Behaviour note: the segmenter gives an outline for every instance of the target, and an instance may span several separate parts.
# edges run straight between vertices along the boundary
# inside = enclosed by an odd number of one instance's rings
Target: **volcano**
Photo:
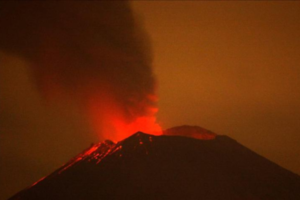
[[[182,126],[164,130],[164,135],[156,136],[138,132],[124,140],[117,143],[106,141],[93,145],[48,176],[10,198],[10,200],[23,199],[65,199],[168,199],[261,199],[300,199],[300,177],[257,154],[227,136],[217,135],[212,132],[199,127],[187,126]]]

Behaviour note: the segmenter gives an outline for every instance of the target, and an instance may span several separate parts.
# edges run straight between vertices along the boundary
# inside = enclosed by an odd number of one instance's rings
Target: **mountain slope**
[[[116,144],[108,141],[94,145],[73,159],[65,165],[42,180],[15,195],[10,199],[91,199],[220,199],[300,199],[300,180],[299,176],[288,171],[260,156],[226,136],[219,136],[198,127],[183,126],[167,130],[169,136],[153,136],[139,132]],[[203,140],[174,135],[185,133],[190,136],[197,134]]]

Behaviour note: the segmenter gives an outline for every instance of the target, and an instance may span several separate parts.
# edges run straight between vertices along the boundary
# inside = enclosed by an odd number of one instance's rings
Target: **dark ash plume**
[[[155,104],[155,83],[151,66],[151,52],[147,36],[142,28],[138,25],[128,1],[9,1],[0,1],[0,49],[5,52],[20,56],[32,63],[32,71],[39,90],[48,98],[70,97],[80,102],[88,109],[94,108],[94,102],[100,105],[99,112],[104,108],[106,103],[110,102],[114,107],[118,107],[120,114],[129,122],[134,120],[138,117],[153,115]],[[100,113],[100,118],[105,116]]]

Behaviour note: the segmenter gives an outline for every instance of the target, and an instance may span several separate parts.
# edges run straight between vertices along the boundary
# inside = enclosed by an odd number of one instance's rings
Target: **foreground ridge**
[[[48,176],[10,198],[12,200],[21,199],[131,199],[231,199],[300,199],[300,180],[299,176],[283,168],[248,149],[229,137],[217,135],[200,127],[190,126],[181,126],[166,130],[165,135],[155,136],[138,132],[124,140],[117,143],[106,141],[93,145]]]

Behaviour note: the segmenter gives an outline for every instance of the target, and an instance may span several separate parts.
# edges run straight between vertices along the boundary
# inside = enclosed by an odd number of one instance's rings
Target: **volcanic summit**
[[[200,127],[182,126],[166,130],[162,136],[155,136],[139,132],[117,143],[106,141],[93,145],[75,157],[51,174],[10,198],[10,200],[23,199],[108,199],[228,199],[300,199],[300,177],[248,149],[229,137],[215,134]]]

